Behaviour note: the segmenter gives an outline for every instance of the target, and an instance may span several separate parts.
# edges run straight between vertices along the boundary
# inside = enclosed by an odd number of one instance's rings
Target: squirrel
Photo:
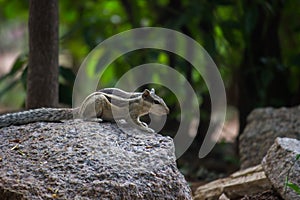
[[[150,113],[161,116],[169,113],[169,109],[162,98],[156,95],[153,87],[150,92],[147,88],[142,92],[127,92],[117,88],[104,88],[87,96],[79,108],[43,108],[33,109],[26,111],[5,114],[0,116],[0,128],[12,125],[18,125],[42,121],[53,122],[72,119],[76,118],[87,119],[99,118],[101,120],[114,122],[116,120],[123,119],[128,122],[131,120],[142,130],[149,132],[155,132],[145,123],[140,121],[140,117]]]

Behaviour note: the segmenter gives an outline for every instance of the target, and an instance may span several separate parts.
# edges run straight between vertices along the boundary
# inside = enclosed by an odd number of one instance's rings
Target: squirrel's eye
[[[157,100],[154,100],[154,104],[159,104],[161,103]]]

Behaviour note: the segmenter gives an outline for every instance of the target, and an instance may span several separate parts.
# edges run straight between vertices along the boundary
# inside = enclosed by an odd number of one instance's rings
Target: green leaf
[[[13,65],[11,69],[8,73],[1,77],[0,78],[0,82],[5,80],[7,78],[11,76],[14,76],[15,75],[22,70],[23,70],[23,66],[27,63],[27,56],[24,55],[24,54],[20,54],[22,55],[18,56]]]
[[[7,92],[13,88],[19,81],[20,80],[14,80],[1,90],[0,91],[0,97],[1,97]]]
[[[286,185],[293,190],[298,194],[300,194],[300,187],[297,185],[293,183],[289,182],[286,184]]]
[[[5,84],[4,88],[0,90],[0,97],[4,96],[3,95],[11,90],[20,82],[20,79],[16,79],[18,73],[21,73],[21,80],[26,70],[26,68],[25,64],[27,63],[27,56],[24,54],[20,54],[22,55],[18,56],[13,65],[11,69],[8,73],[1,77],[0,78],[0,83],[5,83]],[[24,67],[25,66],[25,69]]]
[[[28,65],[26,65],[26,66],[22,73],[21,78],[21,82],[26,92],[27,86],[27,79]]]
[[[10,72],[11,73],[13,74],[19,71],[19,69],[20,71],[26,62],[27,64],[27,56],[24,54],[22,54],[18,56],[14,64],[13,65],[13,66]]]

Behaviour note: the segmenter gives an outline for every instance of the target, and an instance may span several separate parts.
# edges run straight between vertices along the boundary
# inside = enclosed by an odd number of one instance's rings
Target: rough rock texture
[[[162,136],[158,134],[151,134],[137,130],[123,131],[115,124],[107,123],[85,122],[78,120],[70,120],[63,123],[33,123],[28,125],[7,127],[0,129],[0,199],[99,199],[191,199],[191,192],[183,176],[176,167],[173,142],[171,138]]]
[[[275,191],[271,190],[266,190],[268,191],[261,192],[261,193],[249,196],[246,196],[241,199],[242,200],[282,200],[282,199]]]
[[[241,168],[243,169],[260,164],[261,161],[266,154],[271,145],[273,144],[276,137],[286,137],[300,139],[300,106],[292,108],[288,108],[272,109],[274,108],[255,109],[248,117],[248,123],[243,133],[240,138],[239,142],[239,146],[241,161]]]
[[[284,199],[293,200],[300,199],[300,194],[294,193],[296,192],[289,187],[285,188],[285,183],[287,176],[289,181],[300,187],[300,160],[296,161],[297,155],[300,155],[300,141],[295,139],[285,138],[277,138],[274,143],[269,150],[267,154],[264,158],[262,162],[263,167],[266,175],[268,179],[269,179],[273,186],[277,191]]]

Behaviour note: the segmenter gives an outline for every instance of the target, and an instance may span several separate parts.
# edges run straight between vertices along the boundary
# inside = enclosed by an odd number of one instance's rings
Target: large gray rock
[[[300,141],[295,139],[285,138],[277,138],[274,143],[269,150],[267,154],[262,161],[262,165],[264,169],[266,175],[278,193],[285,199],[289,200],[293,200],[300,199],[300,194],[298,194],[293,190],[289,187],[285,188],[285,184],[287,177],[290,182],[295,184],[300,187],[300,160],[296,161],[297,155],[300,155]]]
[[[280,137],[286,137],[300,139],[300,106],[292,108],[283,108],[277,109],[271,108],[255,109],[248,117],[247,121],[247,125],[244,131],[240,137],[239,143],[239,147],[241,160],[241,168],[243,169],[260,164],[261,161],[266,154],[268,150],[274,142],[275,138]]]
[[[61,123],[33,123],[28,125],[7,127],[0,129],[0,199],[99,199],[191,199],[191,192],[183,176],[176,167],[173,142],[171,138],[162,136],[158,134],[151,134],[137,130],[123,131],[118,128],[116,124],[107,123],[85,122],[78,120],[72,120]]]

